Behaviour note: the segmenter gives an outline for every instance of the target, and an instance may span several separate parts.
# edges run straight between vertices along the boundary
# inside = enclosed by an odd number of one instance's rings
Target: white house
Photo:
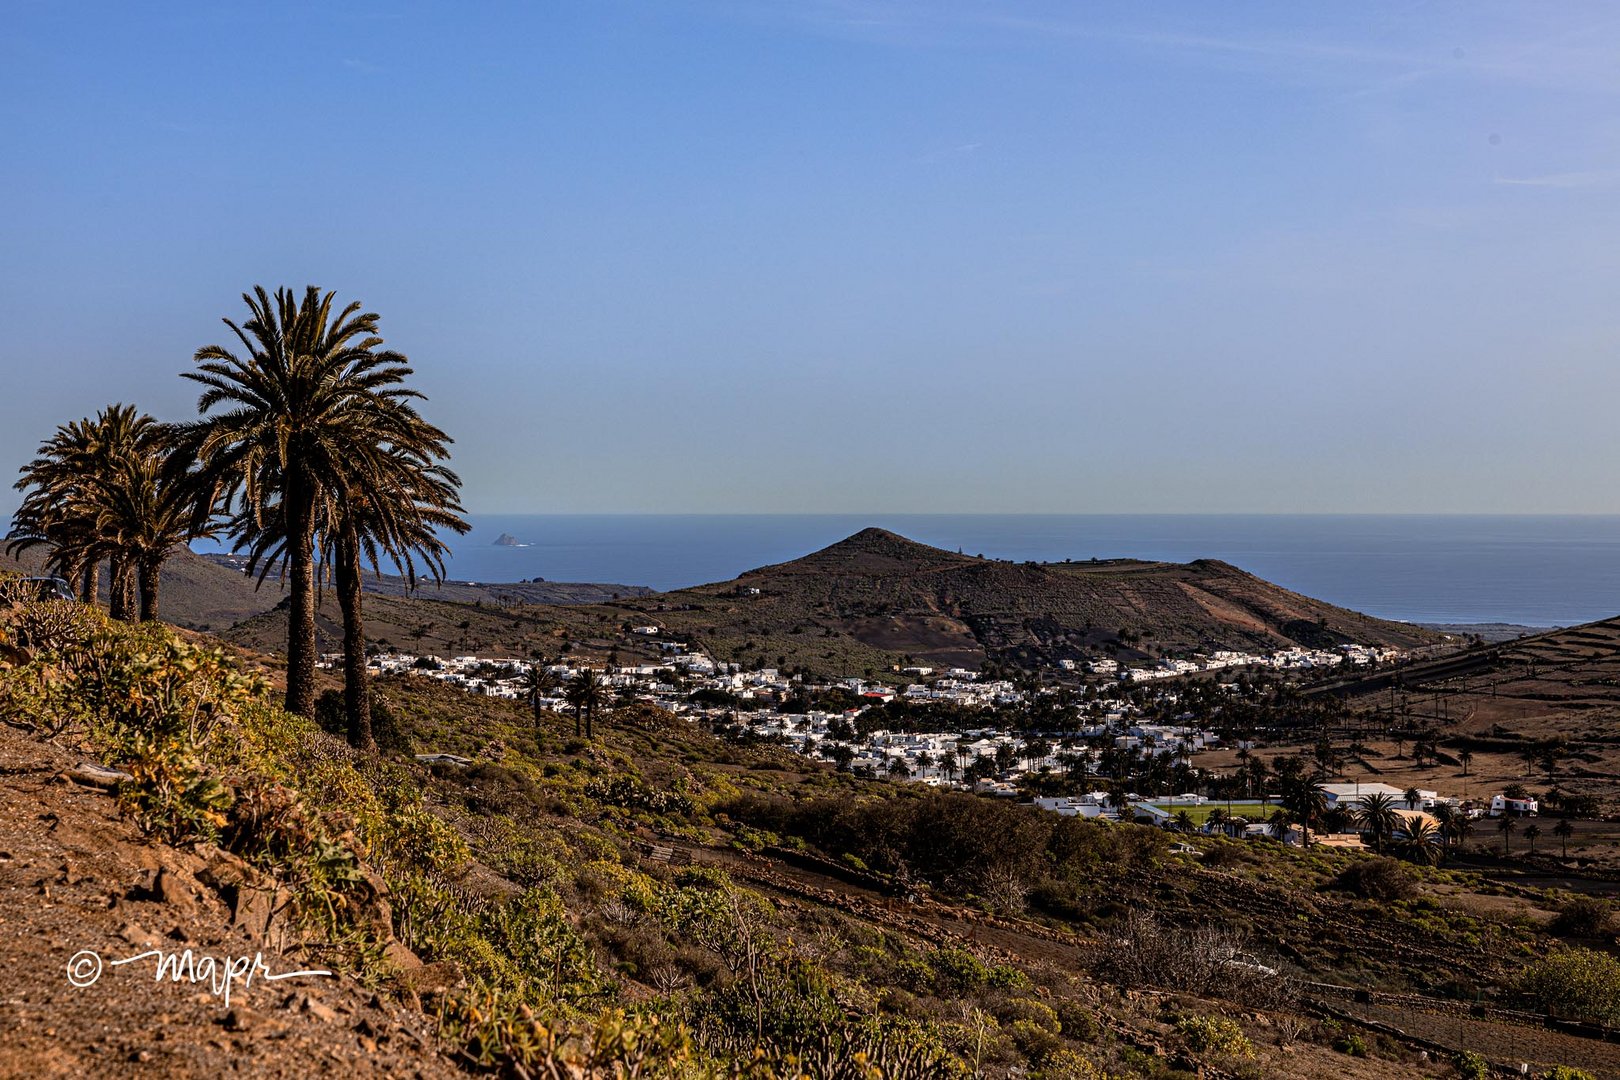
[[[1405,803],[1406,797],[1405,790],[1386,784],[1374,782],[1364,783],[1324,783],[1318,785],[1326,800],[1329,808],[1358,809],[1366,798],[1374,794],[1385,795],[1397,802]]]
[[[1532,798],[1516,799],[1507,797],[1501,794],[1492,797],[1488,814],[1493,818],[1505,816],[1535,816],[1539,813],[1538,801]]]

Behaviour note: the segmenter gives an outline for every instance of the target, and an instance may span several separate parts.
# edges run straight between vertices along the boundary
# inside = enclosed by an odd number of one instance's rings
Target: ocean
[[[942,548],[1018,561],[1120,557],[1169,560],[1220,559],[1293,590],[1380,617],[1414,622],[1567,625],[1620,615],[1620,516],[1224,515],[867,515],[471,515],[472,533],[454,540],[449,574],[455,579],[494,582],[536,578],[643,585],[662,590],[729,579],[746,570],[795,558],[872,525]],[[528,546],[494,546],[504,532]]]

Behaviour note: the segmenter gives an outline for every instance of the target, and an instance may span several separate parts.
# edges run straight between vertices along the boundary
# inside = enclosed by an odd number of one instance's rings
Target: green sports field
[[[1253,822],[1265,820],[1276,808],[1276,804],[1264,805],[1258,801],[1234,801],[1229,804],[1223,801],[1213,801],[1200,806],[1149,800],[1144,803],[1164,810],[1174,816],[1185,810],[1196,825],[1202,825],[1217,808],[1225,814],[1244,817]]]

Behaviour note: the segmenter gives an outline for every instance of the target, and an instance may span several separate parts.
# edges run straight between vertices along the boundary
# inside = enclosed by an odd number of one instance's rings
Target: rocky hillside
[[[239,857],[212,843],[177,847],[155,842],[124,814],[103,781],[83,775],[84,756],[30,737],[12,727],[0,727],[0,759],[6,779],[0,789],[0,965],[7,972],[8,996],[1,1004],[0,1077],[124,1076],[198,1078],[235,1074],[290,1078],[319,1075],[452,1077],[460,1074],[440,1052],[431,1018],[359,984],[348,974],[235,985],[229,1004],[208,980],[154,981],[156,958],[118,963],[151,950],[225,959],[263,954],[275,974],[308,966],[302,957],[284,951],[273,881]]]
[[[599,718],[595,738],[574,737],[570,719],[403,675],[380,683],[375,715],[382,756],[370,759],[275,705],[262,682],[200,636],[117,626],[77,604],[23,604],[0,614],[0,961],[8,972],[0,1076],[144,1076],[475,1075],[742,1080],[884,1077],[888,1080],[1134,1080],[1445,1076],[1458,998],[1523,1009],[1523,972],[1563,955],[1545,924],[1562,901],[1541,893],[1484,898],[1449,871],[1384,865],[1371,892],[1353,854],[1187,836],[1193,855],[1175,853],[1161,829],[1085,822],[989,799],[858,779],[768,745],[728,742],[660,710],[630,705]],[[1493,1062],[1576,1063],[1601,1076],[1620,1071],[1614,1043],[1474,1011],[1468,1040]],[[262,954],[271,972],[329,969],[334,975],[240,985],[229,1006],[203,982],[152,984],[152,949],[173,953],[220,959]],[[1351,1016],[1377,1005],[1396,1018],[1375,1028]],[[465,765],[418,761],[433,750],[458,755]],[[1581,1007],[1599,1019],[1613,1011],[1608,996]],[[1604,932],[1589,918],[1564,934]]]

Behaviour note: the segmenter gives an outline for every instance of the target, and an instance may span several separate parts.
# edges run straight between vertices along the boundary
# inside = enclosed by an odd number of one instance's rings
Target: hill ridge
[[[803,655],[802,638],[811,629],[823,640],[842,636],[885,655],[870,658],[891,663],[897,656],[974,667],[992,658],[1035,667],[1107,653],[1129,661],[1209,648],[1266,651],[1292,646],[1329,647],[1352,642],[1405,648],[1442,642],[1443,635],[1415,626],[1381,620],[1283,588],[1223,560],[1204,558],[1182,563],[1126,559],[1038,562],[969,556],[922,543],[873,526],[793,560],[749,570],[732,579],[633,601],[629,606],[649,612],[704,612],[665,620],[723,652],[756,647],[764,654]]]

